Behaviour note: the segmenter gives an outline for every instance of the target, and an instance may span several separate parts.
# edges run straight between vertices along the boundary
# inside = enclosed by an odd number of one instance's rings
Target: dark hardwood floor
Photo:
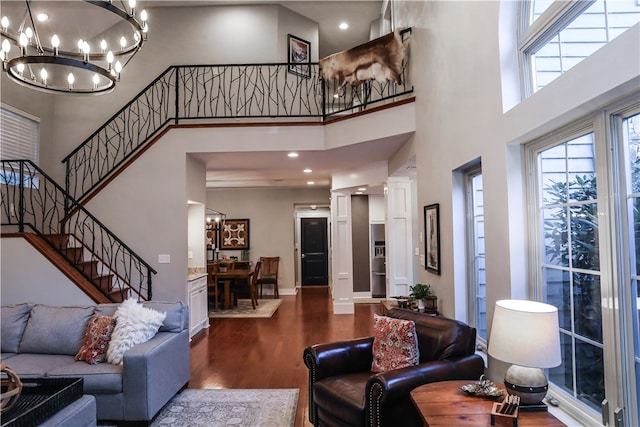
[[[382,314],[381,304],[356,304],[355,315],[334,315],[328,287],[304,287],[297,296],[281,296],[283,303],[270,319],[211,319],[211,327],[194,336],[191,346],[191,373],[190,388],[257,389],[282,388],[298,388],[300,391],[296,415],[296,427],[308,426],[308,394],[307,389],[308,371],[303,361],[303,349],[312,344],[373,335],[373,314]]]

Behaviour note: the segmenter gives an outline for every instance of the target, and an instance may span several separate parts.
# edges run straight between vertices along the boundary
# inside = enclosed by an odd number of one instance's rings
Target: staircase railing
[[[27,160],[2,160],[0,172],[0,214],[2,226],[15,226],[20,233],[28,229],[39,235],[112,301],[121,300],[135,294],[142,299],[150,300],[152,296],[152,275],[157,272],[73,198],[58,184],[32,162]],[[105,270],[101,271],[101,276],[110,276],[107,285],[90,271],[81,267],[85,261],[98,262]]]
[[[148,142],[168,126],[187,121],[208,122],[221,119],[294,118],[319,121],[361,110],[372,104],[392,101],[413,91],[408,70],[409,61],[408,48],[411,31],[407,29],[401,33],[406,52],[401,84],[371,81],[358,86],[347,86],[343,96],[333,96],[338,90],[336,81],[322,81],[317,62],[302,65],[289,63],[271,64],[200,65],[171,66],[121,109],[63,160],[66,166],[66,187],[69,194],[80,202]]]

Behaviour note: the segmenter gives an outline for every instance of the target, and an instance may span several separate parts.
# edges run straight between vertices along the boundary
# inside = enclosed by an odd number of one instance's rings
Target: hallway
[[[211,327],[194,336],[191,346],[191,373],[190,388],[225,388],[229,389],[272,388],[298,388],[300,392],[296,417],[296,426],[308,426],[308,413],[307,370],[302,357],[304,348],[312,344],[373,335],[373,314],[382,314],[382,307],[378,304],[355,304],[355,315],[332,315],[332,304],[328,287],[303,287],[297,296],[282,296],[283,303],[270,319],[211,319]]]

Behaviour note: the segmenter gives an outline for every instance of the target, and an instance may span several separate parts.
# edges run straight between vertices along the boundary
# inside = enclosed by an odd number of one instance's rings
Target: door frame
[[[296,290],[301,289],[301,270],[302,266],[301,251],[301,218],[326,218],[327,222],[327,240],[328,262],[328,272],[329,288],[331,288],[331,264],[332,254],[330,234],[331,224],[331,212],[329,204],[325,205],[303,205],[294,207],[294,225],[295,229],[294,240],[295,280],[295,284]]]

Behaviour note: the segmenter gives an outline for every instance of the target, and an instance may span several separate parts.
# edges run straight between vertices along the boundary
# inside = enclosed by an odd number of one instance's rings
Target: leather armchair
[[[337,342],[313,345],[304,349],[304,361],[309,371],[309,421],[317,426],[424,426],[423,420],[410,399],[410,391],[419,386],[431,382],[460,379],[477,380],[484,372],[484,360],[475,351],[476,329],[456,320],[423,314],[400,308],[392,308],[386,315],[391,317],[415,321],[420,355],[419,365],[375,374],[371,372],[373,337],[369,337]]]

